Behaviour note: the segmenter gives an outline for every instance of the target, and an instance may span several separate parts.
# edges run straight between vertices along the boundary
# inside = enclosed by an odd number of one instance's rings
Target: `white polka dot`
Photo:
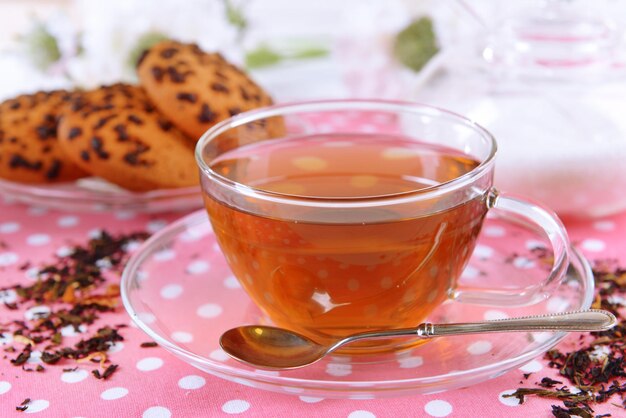
[[[21,226],[19,223],[15,222],[8,222],[0,224],[0,233],[5,234],[7,234],[14,233],[20,230]]]
[[[480,272],[478,269],[470,265],[468,265],[463,271],[461,275],[461,278],[466,279],[473,279],[479,276]]]
[[[129,393],[128,389],[121,387],[113,387],[102,392],[100,396],[102,400],[114,400],[119,399],[125,396]]]
[[[107,348],[107,353],[111,354],[120,352],[121,351],[124,349],[124,343],[120,342],[115,342],[111,344],[110,344],[108,350]]]
[[[390,289],[393,285],[393,280],[389,277],[383,277],[380,281],[380,287],[383,289]]]
[[[147,280],[149,277],[149,273],[146,271],[142,270],[137,272],[137,281],[141,282]]]
[[[78,369],[76,370],[63,372],[61,375],[61,380],[66,383],[77,383],[82,381],[86,379],[89,375],[88,370]]]
[[[510,318],[508,314],[502,311],[496,310],[488,310],[484,312],[483,317],[486,320],[497,320]]]
[[[521,269],[529,269],[534,268],[536,264],[533,260],[529,260],[528,258],[519,256],[521,257],[516,257],[513,261],[513,265],[518,268]]]
[[[182,331],[176,331],[171,334],[171,338],[175,341],[182,343],[189,343],[193,341],[193,335],[190,333]]]
[[[27,213],[32,216],[40,216],[48,213],[48,209],[44,207],[39,207],[33,206],[35,207],[30,207],[27,209]]]
[[[45,245],[49,243],[51,239],[49,235],[45,234],[32,234],[27,237],[26,241],[28,245],[35,246],[41,246]]]
[[[482,245],[476,245],[474,252],[474,255],[482,259],[489,258],[493,255],[494,251],[491,247],[486,246]]]
[[[327,161],[317,157],[308,157],[298,157],[293,159],[292,162],[293,165],[298,168],[305,171],[320,171],[325,169],[328,165]]]
[[[67,228],[75,226],[79,223],[79,218],[75,216],[67,215],[69,216],[64,216],[60,217],[57,221],[57,225],[62,228]]]
[[[232,276],[230,276],[225,279],[223,283],[226,288],[231,289],[240,289],[241,287],[240,283],[239,282],[236,277]]]
[[[349,376],[352,372],[352,367],[350,364],[332,363],[328,363],[326,366],[326,373],[330,375],[339,377],[340,376]]]
[[[136,212],[128,210],[119,210],[114,213],[114,217],[119,220],[127,220],[132,219],[136,217]]]
[[[424,407],[425,412],[429,415],[435,417],[445,417],[451,414],[453,409],[451,404],[445,401],[441,400],[434,400],[428,402]]]
[[[399,367],[402,368],[414,368],[422,366],[424,362],[422,357],[420,356],[413,356],[409,357],[403,358],[398,359]]]
[[[183,389],[198,389],[202,387],[206,384],[206,380],[202,377],[197,375],[191,375],[181,378],[178,382],[178,386]]]
[[[87,331],[87,327],[83,324],[82,324],[78,326],[78,330],[72,325],[68,325],[61,328],[61,335],[64,337],[73,337],[78,335]]]
[[[228,414],[237,414],[242,413],[246,411],[250,408],[250,403],[244,400],[235,399],[237,400],[230,400],[222,405],[222,411]]]
[[[470,354],[475,355],[482,355],[488,353],[492,348],[492,343],[488,341],[482,340],[481,341],[477,341],[471,344],[467,347],[467,350]]]
[[[146,312],[142,312],[137,314],[137,318],[142,322],[148,324],[153,323],[156,319],[156,317],[151,313]]]
[[[11,252],[4,252],[0,253],[0,267],[3,267],[8,266],[14,264],[19,260],[19,256],[15,253]]]
[[[214,360],[222,362],[227,360],[231,358],[230,357],[226,352],[221,349],[216,349],[209,354],[209,357]]]
[[[163,287],[160,292],[161,297],[165,298],[166,299],[174,299],[180,296],[183,292],[183,288],[181,285],[177,284],[171,284]]]
[[[31,400],[28,404],[28,408],[23,412],[28,413],[37,413],[42,411],[48,408],[49,406],[49,401],[47,400],[40,399],[36,400]]]
[[[168,224],[166,220],[157,219],[151,221],[147,223],[146,228],[147,231],[151,233],[155,233],[164,228]]]
[[[493,225],[494,226],[489,226],[485,227],[483,231],[486,236],[495,237],[501,237],[505,235],[506,234],[506,230],[502,227]]]
[[[171,411],[167,408],[160,406],[154,406],[145,410],[143,414],[142,413],[142,418],[170,418],[172,415]]]
[[[58,248],[55,253],[58,257],[66,257],[71,255],[72,253],[73,255],[74,250],[73,248],[66,246],[61,246],[63,247]]]
[[[158,262],[163,262],[172,260],[177,257],[176,256],[176,252],[174,250],[170,249],[163,249],[159,251],[158,251],[153,254],[153,259]]]
[[[87,236],[92,239],[97,239],[101,237],[103,232],[101,229],[97,228],[89,231],[88,230]]]
[[[611,231],[615,229],[615,223],[611,221],[598,221],[593,224],[593,226],[596,230],[603,231]]]
[[[512,407],[520,405],[520,402],[518,398],[514,397],[506,397],[503,395],[509,395],[513,394],[516,390],[505,390],[499,394],[498,398],[501,403],[507,406],[511,406]]]
[[[186,267],[186,272],[190,274],[201,274],[206,272],[210,270],[210,265],[207,261],[197,260],[192,262]]]
[[[10,390],[12,386],[9,382],[5,381],[0,381],[0,395],[6,393]]]
[[[129,241],[123,245],[123,250],[127,252],[133,252],[137,250],[142,244],[141,242],[132,240],[134,241]]]
[[[358,279],[352,278],[348,280],[347,285],[348,289],[351,291],[357,291],[360,287],[360,281],[359,283]]]
[[[546,307],[547,311],[553,313],[566,311],[570,306],[570,302],[563,298],[557,296],[548,300]]]
[[[541,343],[544,342],[553,337],[553,334],[549,332],[538,332],[536,333],[532,333],[532,337],[534,341]]]
[[[369,411],[361,410],[355,410],[348,414],[348,418],[376,418],[375,414]]]
[[[299,396],[299,398],[302,402],[309,403],[316,403],[321,401],[325,399],[323,398],[317,397],[303,396]]]
[[[29,279],[34,280],[38,279],[39,273],[39,269],[36,267],[31,267],[25,271],[25,277]]]
[[[606,247],[606,246],[605,242],[597,239],[587,239],[582,242],[581,247],[585,250],[592,252],[599,252],[603,251]]]
[[[109,269],[112,267],[112,263],[110,259],[108,258],[104,258],[96,260],[95,264],[98,268],[103,269]]]
[[[27,320],[32,320],[36,319],[45,318],[50,314],[51,310],[49,307],[45,306],[34,306],[24,312],[24,315]]]
[[[545,242],[536,240],[527,240],[525,244],[526,248],[529,250],[539,249],[543,249],[547,248],[547,244]]]
[[[32,364],[40,364],[44,361],[41,360],[42,352],[38,350],[33,350],[35,351],[32,351],[28,360],[27,359],[27,363]]]
[[[414,158],[421,155],[419,151],[406,148],[398,147],[391,147],[383,150],[382,154],[382,158],[392,160]]]
[[[255,374],[257,374],[269,376],[280,376],[280,372],[276,370],[268,370],[256,369],[255,372]]]
[[[537,360],[533,360],[528,363],[518,368],[523,372],[526,373],[534,373],[538,372],[543,369],[543,365]]]
[[[375,396],[372,394],[354,394],[348,396],[348,399],[355,400],[368,400],[375,399]]]
[[[10,303],[8,304],[15,302],[17,299],[17,293],[12,289],[7,289],[5,290],[0,290],[0,303]]]
[[[611,304],[626,306],[626,298],[623,297],[619,295],[614,295],[607,297],[607,301]],[[0,301],[2,292],[0,290]]]
[[[136,364],[136,368],[141,371],[153,371],[158,369],[162,367],[164,363],[162,359],[157,357],[149,357],[139,360]]]
[[[285,391],[285,392],[297,394],[299,393],[303,393],[305,391],[304,389],[299,387],[281,386],[281,389]]]
[[[10,333],[6,332],[2,333],[1,331],[0,333],[0,345],[4,345],[11,344],[13,341],[13,337]]]
[[[220,315],[223,310],[221,306],[216,304],[211,303],[207,303],[199,307],[196,312],[197,315],[204,318],[213,318]]]
[[[180,240],[184,242],[194,242],[199,240],[206,234],[202,231],[198,231],[194,229],[189,229],[191,230],[187,230],[182,234],[180,236]]]

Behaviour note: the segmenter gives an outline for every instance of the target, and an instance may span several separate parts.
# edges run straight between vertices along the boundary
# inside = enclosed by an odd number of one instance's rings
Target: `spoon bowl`
[[[322,345],[307,337],[290,330],[270,326],[250,325],[232,328],[221,335],[220,344],[223,350],[231,357],[243,363],[259,368],[273,370],[280,370],[300,368],[314,363],[341,347],[352,342],[368,339],[396,337],[430,338],[434,337],[499,332],[542,331],[605,331],[616,325],[617,320],[612,313],[602,310],[582,310],[562,313],[487,321],[466,323],[440,324],[423,323],[414,328],[374,331],[350,335],[328,346]]]

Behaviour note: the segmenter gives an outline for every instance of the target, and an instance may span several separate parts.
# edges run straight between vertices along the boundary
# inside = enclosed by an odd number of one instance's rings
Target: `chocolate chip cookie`
[[[141,87],[122,84],[117,84],[82,93],[72,100],[62,112],[58,130],[60,143],[66,153],[76,164],[95,175],[129,190],[142,191],[190,186],[198,184],[198,174],[193,154],[193,142],[188,139],[168,120],[158,112]]]
[[[147,51],[139,61],[137,71],[140,83],[159,110],[190,138],[196,140],[209,128],[218,122],[241,112],[273,104],[271,97],[244,72],[224,59],[219,53],[207,53],[194,44],[187,44],[169,40],[160,42]]]
[[[63,90],[26,94],[7,100],[0,104],[0,177],[14,182],[31,183],[49,183],[71,181],[89,174],[66,157],[57,139],[57,128],[60,109],[72,100],[74,94]]]

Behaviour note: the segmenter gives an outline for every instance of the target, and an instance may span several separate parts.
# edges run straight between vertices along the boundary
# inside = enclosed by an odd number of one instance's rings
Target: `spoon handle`
[[[507,319],[468,323],[433,324],[429,323],[420,324],[415,330],[418,336],[427,338],[440,336],[482,333],[523,331],[603,331],[612,328],[618,321],[611,312],[600,310],[587,310],[585,311],[567,312]]]

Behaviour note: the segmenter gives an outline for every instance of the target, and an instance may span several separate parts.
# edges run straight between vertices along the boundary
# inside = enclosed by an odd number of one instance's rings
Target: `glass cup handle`
[[[512,289],[482,288],[459,285],[452,289],[451,298],[459,302],[475,304],[499,306],[522,306],[536,303],[548,297],[559,284],[569,266],[570,252],[570,242],[564,226],[555,213],[537,203],[508,194],[503,194],[492,188],[487,199],[487,204],[490,210],[496,210],[501,217],[515,223],[532,226],[540,233],[547,236],[553,251],[554,261],[550,272],[543,281],[524,288]]]

